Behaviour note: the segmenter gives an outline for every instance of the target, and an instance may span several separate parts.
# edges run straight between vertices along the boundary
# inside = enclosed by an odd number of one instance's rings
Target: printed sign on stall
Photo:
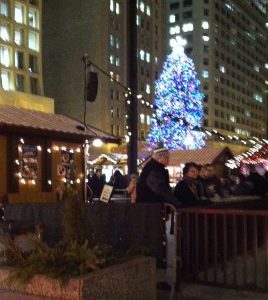
[[[38,175],[38,153],[37,146],[27,145],[22,145],[22,168],[21,175],[22,173],[22,178],[27,179],[36,179]]]

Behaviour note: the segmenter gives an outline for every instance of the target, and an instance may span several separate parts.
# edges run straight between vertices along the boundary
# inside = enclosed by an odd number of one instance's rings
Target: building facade
[[[48,112],[54,112],[54,100],[44,96],[42,70],[41,33],[42,0],[0,0],[0,68],[1,76],[0,99],[0,103],[18,106],[26,108]]]
[[[55,98],[55,104],[56,112],[64,113],[82,121],[85,110],[84,102],[85,72],[83,57],[86,53],[90,61],[94,63],[102,72],[92,66],[88,70],[98,72],[98,92],[95,102],[86,102],[86,122],[91,125],[117,136],[123,136],[127,133],[126,124],[126,98],[128,57],[127,44],[128,33],[127,24],[127,0],[92,0],[88,1],[56,0],[45,0],[43,6],[43,36],[44,66],[44,85],[45,93],[49,96]],[[145,139],[150,127],[150,117],[152,113],[152,105],[154,97],[154,81],[161,69],[166,46],[166,1],[160,0],[137,0],[137,17],[136,21],[138,36],[137,41],[138,75],[138,88],[137,93],[139,124],[139,139]]]
[[[241,138],[254,137],[263,138],[267,136],[267,71],[268,67],[267,54],[267,29],[265,25],[267,13],[267,6],[266,1],[262,0],[253,1],[249,0],[202,0],[198,1],[190,0],[169,0],[168,15],[169,41],[178,35],[186,39],[185,53],[193,58],[201,84],[201,88],[205,95],[204,102],[204,108],[205,114],[204,125],[207,129],[222,133],[225,136],[237,136]]]

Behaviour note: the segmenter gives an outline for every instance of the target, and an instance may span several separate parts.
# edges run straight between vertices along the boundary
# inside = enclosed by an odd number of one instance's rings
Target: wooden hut
[[[6,105],[0,105],[0,199],[7,199],[12,203],[39,202],[52,202],[57,200],[57,194],[60,195],[64,182],[68,181],[72,184],[77,184],[79,192],[83,198],[85,171],[84,146],[86,139],[90,144],[95,138],[99,138],[106,142],[110,142],[115,143],[119,141],[116,138],[89,126],[84,127],[81,122],[59,114],[52,114],[24,109]]]

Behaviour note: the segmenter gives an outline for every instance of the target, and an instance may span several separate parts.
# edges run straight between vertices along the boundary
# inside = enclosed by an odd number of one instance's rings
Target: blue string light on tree
[[[159,78],[155,83],[155,89],[154,114],[152,118],[152,125],[147,140],[154,146],[161,143],[166,147],[170,149],[199,149],[205,146],[205,133],[201,131],[202,121],[204,116],[203,107],[203,100],[204,96],[199,90],[199,81],[196,77],[196,73],[193,61],[185,55],[183,46],[185,42],[182,38],[178,37],[173,42],[173,51],[168,55]]]

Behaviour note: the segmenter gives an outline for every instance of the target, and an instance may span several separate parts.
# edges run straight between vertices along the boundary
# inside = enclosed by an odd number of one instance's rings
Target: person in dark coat
[[[162,148],[155,149],[152,158],[147,163],[144,167],[140,175],[137,185],[137,203],[163,203],[169,200],[167,199],[172,196],[171,189],[169,182],[169,174],[167,169],[165,169],[169,162],[169,152],[167,148],[161,147]]]
[[[252,184],[252,188],[250,192],[251,196],[252,195],[264,196],[266,192],[265,178],[258,173],[256,169],[255,165],[251,165],[250,168],[250,173],[248,177],[246,179]]]
[[[184,168],[183,169],[183,180],[180,181],[176,186],[174,191],[174,195],[179,202],[185,207],[196,206],[202,204],[202,201],[203,193],[201,185],[198,181],[198,173],[199,175],[198,165],[192,162],[188,163],[186,163]]]
[[[206,180],[207,190],[209,194],[209,197],[212,198],[216,196],[221,198],[224,197],[224,192],[223,183],[222,183],[220,178],[215,174],[215,170],[213,166],[214,165],[208,164],[206,166],[207,173]]]
[[[88,185],[92,192],[94,198],[99,198],[100,196],[105,183],[104,177],[102,175],[101,169],[97,169],[95,173],[93,175],[88,177]]]

